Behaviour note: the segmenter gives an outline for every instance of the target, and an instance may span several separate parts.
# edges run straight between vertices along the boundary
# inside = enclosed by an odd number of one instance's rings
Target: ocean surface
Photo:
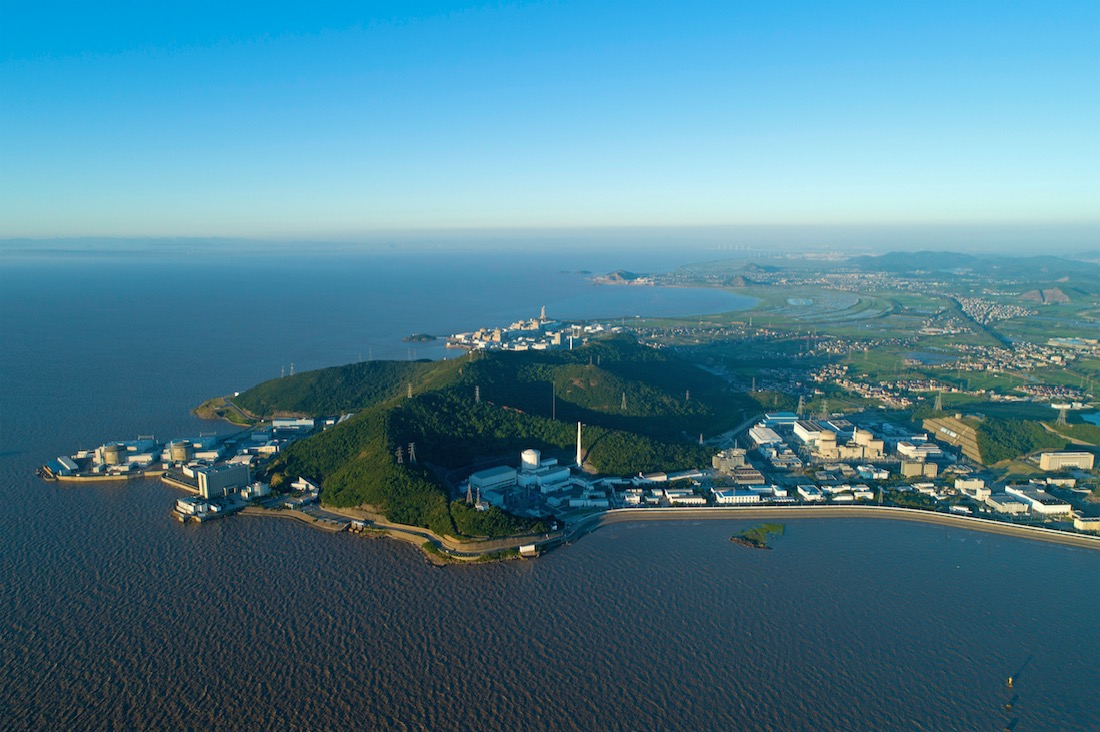
[[[369,358],[444,357],[443,348],[401,342],[411,332],[443,334],[535,316],[543,305],[553,318],[688,315],[744,309],[751,302],[717,291],[593,286],[579,270],[665,269],[694,259],[683,254],[556,259],[551,255],[400,253],[316,256],[21,256],[0,260],[0,729],[224,729],[631,730],[670,729],[1067,730],[1100,728],[1100,552],[934,526],[861,519],[792,520],[772,552],[749,551],[727,541],[745,522],[654,521],[612,525],[535,561],[472,567],[433,568],[404,543],[319,532],[296,522],[244,517],[185,527],[168,516],[177,492],[155,480],[73,487],[39,482],[32,470],[56,455],[139,434],[185,436],[229,428],[196,420],[188,411],[207,397],[245,388],[291,368],[303,370]]]

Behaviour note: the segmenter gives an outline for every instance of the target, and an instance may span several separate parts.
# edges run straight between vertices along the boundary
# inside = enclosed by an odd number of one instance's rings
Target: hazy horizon
[[[0,237],[0,254],[110,254],[133,253],[174,254],[267,254],[298,253],[308,246],[309,253],[402,252],[494,252],[536,253],[602,251],[611,254],[618,252],[661,252],[669,255],[729,257],[766,257],[808,253],[881,254],[893,251],[947,251],[974,254],[1001,254],[1015,256],[1046,255],[1097,257],[1100,253],[1100,226],[858,226],[626,227],[535,229],[412,230],[376,232],[338,238],[180,237]]]

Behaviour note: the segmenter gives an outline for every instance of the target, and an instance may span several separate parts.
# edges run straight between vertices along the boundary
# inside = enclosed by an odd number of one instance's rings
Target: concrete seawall
[[[131,473],[119,475],[76,475],[64,476],[55,474],[53,479],[59,482],[84,483],[122,481],[161,477],[165,474],[163,470],[150,470],[137,473]]]
[[[887,519],[920,522],[1024,538],[1100,550],[1100,536],[1090,536],[1043,528],[1010,524],[978,518],[896,507],[864,506],[783,506],[785,507],[705,508],[657,508],[615,509],[589,517],[576,525],[568,538],[572,541],[604,525],[627,521],[665,520],[732,519],[859,518]]]
[[[337,524],[320,520],[313,516],[302,512],[290,509],[275,510],[262,508],[257,506],[248,506],[237,513],[242,515],[253,516],[260,516],[292,520],[296,520],[317,529],[332,533],[339,533],[347,528],[346,524]]]

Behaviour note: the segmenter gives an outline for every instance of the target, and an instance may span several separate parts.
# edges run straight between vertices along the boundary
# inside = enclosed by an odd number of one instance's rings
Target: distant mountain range
[[[967,254],[943,251],[918,251],[914,252],[892,252],[879,256],[859,256],[847,261],[847,266],[863,270],[902,273],[926,272],[953,273],[971,272],[977,274],[1016,278],[1024,277],[1032,280],[1055,281],[1061,278],[1100,277],[1100,265],[1089,262],[1046,255],[1020,257],[992,254]]]

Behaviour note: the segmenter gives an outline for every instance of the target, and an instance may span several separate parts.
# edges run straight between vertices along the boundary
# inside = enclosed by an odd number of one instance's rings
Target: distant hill
[[[370,362],[305,373],[267,382],[242,393],[234,402],[257,414],[293,413],[315,415],[357,411],[354,418],[290,447],[278,457],[272,471],[288,478],[303,476],[322,481],[322,500],[336,507],[369,504],[380,507],[390,519],[455,535],[528,528],[522,520],[497,517],[491,531],[478,518],[448,500],[446,489],[429,465],[445,470],[464,467],[479,459],[507,456],[529,447],[572,461],[578,420],[584,423],[586,463],[599,472],[628,475],[656,470],[673,470],[709,464],[710,453],[690,437],[726,430],[760,407],[747,396],[730,390],[724,381],[666,353],[622,337],[597,341],[576,350],[477,353],[458,359],[436,362]],[[396,450],[415,442],[419,464],[397,463]]]
[[[618,270],[596,278],[596,281],[605,284],[631,284],[649,275],[645,275],[623,270]]]
[[[1034,301],[1046,304],[1053,303],[1067,303],[1071,301],[1070,297],[1059,288],[1057,287],[1048,289],[1037,289],[1029,291],[1021,295],[1022,299]]]
[[[989,254],[977,255],[940,251],[919,251],[915,252],[893,252],[877,256],[865,255],[848,260],[847,266],[867,271],[877,271],[901,273],[928,272],[946,273],[968,271],[983,275],[1025,278],[1035,281],[1053,281],[1065,277],[1075,279],[1084,276],[1100,276],[1100,266],[1091,263],[1051,256],[1018,257]]]

